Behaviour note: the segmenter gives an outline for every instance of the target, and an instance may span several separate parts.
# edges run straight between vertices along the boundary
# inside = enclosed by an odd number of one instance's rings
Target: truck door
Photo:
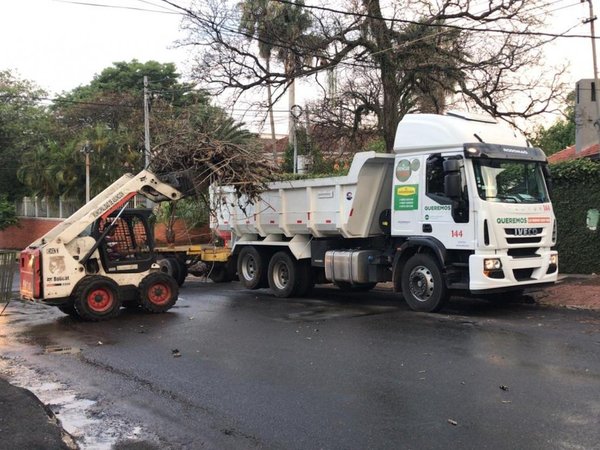
[[[444,161],[451,159],[462,159],[462,155],[444,155],[437,153],[425,157],[424,182],[425,186],[422,195],[422,207],[420,213],[421,234],[434,237],[443,243],[447,249],[461,249],[474,248],[474,229],[470,213],[468,193],[464,168],[461,171],[462,186],[463,196],[459,199],[452,199],[445,195],[444,182],[446,174],[444,170]]]
[[[406,155],[396,155],[394,170],[394,177],[392,195],[392,220],[391,233],[395,236],[412,236],[421,234],[420,224],[421,197],[424,179],[424,157],[421,155],[410,156]]]

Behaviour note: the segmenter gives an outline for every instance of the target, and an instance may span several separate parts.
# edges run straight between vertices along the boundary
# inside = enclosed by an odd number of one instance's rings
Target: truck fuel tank
[[[369,266],[375,258],[382,253],[376,250],[330,250],[325,253],[325,276],[327,280],[334,282],[367,283],[374,281],[369,279]]]

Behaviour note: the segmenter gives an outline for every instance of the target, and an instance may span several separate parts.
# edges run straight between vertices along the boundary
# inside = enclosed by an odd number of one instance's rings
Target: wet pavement
[[[0,317],[0,369],[12,383],[28,387],[50,407],[83,448],[328,448],[597,448],[600,436],[600,312],[567,310],[522,303],[501,304],[465,299],[456,301],[440,314],[414,313],[391,292],[376,290],[368,294],[347,294],[332,288],[317,289],[311,299],[277,299],[266,290],[244,291],[235,283],[218,285],[191,280],[182,288],[180,301],[171,312],[159,316],[127,311],[112,321],[101,323],[80,323],[52,308],[19,302],[9,306],[6,316]]]

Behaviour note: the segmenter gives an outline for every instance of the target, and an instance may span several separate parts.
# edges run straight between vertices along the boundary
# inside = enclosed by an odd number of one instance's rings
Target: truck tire
[[[139,303],[144,310],[153,313],[161,313],[170,309],[176,302],[178,298],[179,287],[174,278],[164,272],[153,272],[146,276],[141,282],[139,286]]]
[[[412,310],[423,312],[433,312],[437,311],[443,307],[447,301],[449,297],[448,293],[441,270],[436,260],[431,256],[427,254],[416,254],[408,259],[402,271],[401,287],[404,298]]]
[[[244,246],[240,252],[237,259],[237,270],[239,278],[243,286],[248,289],[257,289],[267,287],[267,268],[268,266],[266,257],[253,246]]]
[[[85,321],[98,321],[107,320],[117,315],[121,306],[121,301],[118,291],[118,285],[112,280],[106,277],[95,275],[84,277],[77,285],[72,295],[75,309],[79,317]]]
[[[276,296],[282,298],[287,298],[295,296],[299,292],[303,276],[300,275],[300,270],[301,264],[297,261],[286,251],[279,251],[273,255],[269,263],[268,272],[268,278],[269,286]]]
[[[299,286],[296,295],[300,297],[307,296],[311,293],[315,285],[315,278],[313,274],[310,259],[305,259],[297,261],[298,276],[299,278],[298,282]]]
[[[177,282],[180,287],[183,285],[187,277],[188,273],[188,269],[186,264],[185,261],[184,261],[180,259],[176,259],[178,266],[179,271],[178,276],[176,279]]]
[[[180,263],[177,258],[173,257],[166,257],[158,261],[161,271],[169,275],[175,279],[179,286],[181,286],[185,280],[187,276],[187,267]]]

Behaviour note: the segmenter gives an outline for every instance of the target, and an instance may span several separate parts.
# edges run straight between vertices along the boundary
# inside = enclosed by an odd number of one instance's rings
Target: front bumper
[[[557,282],[558,272],[558,266],[550,263],[551,256],[558,253],[553,250],[548,250],[535,257],[517,258],[506,255],[486,255],[474,254],[469,257],[469,288],[470,292],[482,293],[486,291],[496,291],[496,290],[533,287],[537,285],[551,284]],[[486,274],[484,270],[484,259],[497,258],[502,262],[502,273]]]

